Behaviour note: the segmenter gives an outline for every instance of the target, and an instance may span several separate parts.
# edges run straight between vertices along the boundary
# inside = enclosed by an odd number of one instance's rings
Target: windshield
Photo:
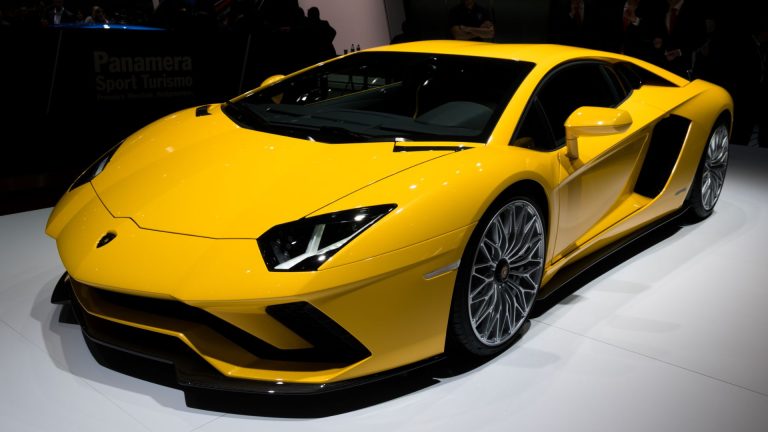
[[[515,91],[534,64],[525,62],[477,57],[416,53],[364,52],[332,61],[285,79],[225,106],[224,112],[242,127],[277,134],[330,143],[398,141],[437,141],[486,142],[496,122]]]

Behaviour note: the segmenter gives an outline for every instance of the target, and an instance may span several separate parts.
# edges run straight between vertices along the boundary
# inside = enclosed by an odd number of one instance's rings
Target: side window
[[[554,150],[556,146],[551,130],[539,101],[534,97],[527,110],[512,144],[514,146],[543,150]]]
[[[637,89],[644,85],[676,87],[676,85],[669,81],[637,65],[625,62],[620,62],[614,65],[614,69],[620,76],[623,82],[628,82],[632,88]]]
[[[613,67],[620,77],[623,83],[632,89],[637,89],[641,87],[643,83],[642,78],[637,72],[630,64],[626,63],[618,63]]]
[[[565,141],[565,134],[564,125],[567,118],[578,108],[583,106],[614,107],[620,102],[619,96],[613,87],[608,81],[600,63],[594,62],[585,62],[565,66],[546,78],[541,88],[537,92],[537,96],[553,132],[556,147],[563,145]]]
[[[629,95],[632,89],[621,81],[617,74],[614,70],[610,65],[603,65],[602,68],[609,83],[619,101],[619,104],[623,102]]]

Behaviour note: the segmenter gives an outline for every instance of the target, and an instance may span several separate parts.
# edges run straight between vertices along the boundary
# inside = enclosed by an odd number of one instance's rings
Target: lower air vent
[[[323,356],[331,356],[343,361],[350,362],[358,361],[371,355],[370,351],[341,326],[315,307],[306,302],[290,303],[270,306],[265,309],[267,313],[311,344]]]

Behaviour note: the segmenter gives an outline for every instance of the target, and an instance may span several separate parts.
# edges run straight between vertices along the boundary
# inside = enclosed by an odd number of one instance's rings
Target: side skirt
[[[569,283],[583,273],[603,262],[607,258],[617,254],[626,249],[640,239],[647,237],[663,227],[667,227],[680,220],[682,216],[686,213],[687,207],[684,207],[672,213],[643,228],[636,231],[626,237],[568,265],[559,270],[545,285],[540,288],[537,298],[537,300],[543,300],[560,288]]]

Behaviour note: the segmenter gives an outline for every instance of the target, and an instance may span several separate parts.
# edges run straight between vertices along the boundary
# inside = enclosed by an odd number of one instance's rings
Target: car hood
[[[213,107],[208,115],[197,116],[195,110],[182,111],[157,121],[128,138],[114,155],[104,171],[91,182],[103,203],[114,217],[131,218],[140,228],[214,238],[256,238],[275,225],[299,219],[342,197],[384,178],[424,162],[450,153],[450,151],[393,151],[393,143],[327,144],[269,134],[241,128],[230,121],[217,107]],[[370,205],[385,204],[371,201]]]

